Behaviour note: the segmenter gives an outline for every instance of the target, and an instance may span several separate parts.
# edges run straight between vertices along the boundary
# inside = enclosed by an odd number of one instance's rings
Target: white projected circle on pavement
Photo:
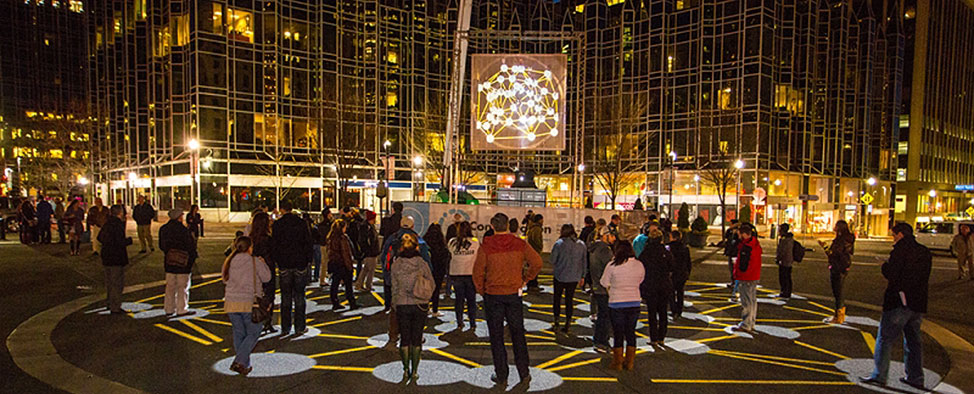
[[[315,360],[301,354],[285,353],[253,353],[250,358],[250,362],[253,369],[247,376],[248,378],[277,377],[291,375],[309,370],[316,365]],[[229,368],[235,357],[227,357],[215,363],[212,367],[214,371],[226,375],[237,375],[237,372],[231,371]]]

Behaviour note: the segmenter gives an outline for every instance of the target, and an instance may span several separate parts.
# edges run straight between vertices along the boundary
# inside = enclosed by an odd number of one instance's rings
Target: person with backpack
[[[608,292],[608,305],[613,331],[612,359],[609,368],[614,370],[633,369],[636,350],[636,339],[635,328],[640,312],[640,302],[643,284],[645,280],[645,273],[644,264],[635,257],[632,246],[627,241],[615,242],[613,261],[606,268],[600,279],[600,283]],[[625,344],[625,354],[622,353]],[[651,317],[654,311],[650,311]]]
[[[235,354],[230,370],[245,376],[254,369],[250,364],[250,355],[259,340],[262,326],[262,322],[254,322],[252,312],[255,299],[263,296],[260,284],[271,280],[271,273],[263,259],[252,255],[252,244],[250,238],[243,236],[235,240],[233,253],[225,260],[221,270],[222,274],[222,280],[225,285],[224,310],[228,315],[232,328],[233,346]]]
[[[854,252],[855,237],[850,230],[848,224],[845,220],[840,220],[836,222],[834,229],[836,235],[831,244],[827,246],[822,240],[820,243],[823,247],[828,258],[831,285],[834,298],[835,298],[834,315],[826,322],[834,324],[843,324],[845,319],[844,291],[844,285],[845,279],[851,267],[851,259]]]
[[[589,215],[584,217],[584,225],[579,234],[579,239],[581,240],[588,246],[598,240],[599,234],[595,232],[596,228],[596,222],[592,216]]]
[[[795,261],[795,253],[794,253],[796,242],[792,233],[790,231],[790,225],[786,223],[779,224],[778,234],[779,238],[777,244],[775,261],[779,268],[779,282],[780,292],[777,297],[782,298],[791,298],[792,290],[792,266]]]
[[[737,219],[730,220],[730,226],[724,234],[722,242],[724,250],[723,254],[727,257],[730,276],[729,286],[732,286],[732,294],[735,298],[738,292],[736,282],[734,279],[734,259],[738,253],[740,237],[738,231],[740,224]]]
[[[164,301],[164,310],[167,315],[186,316],[195,314],[195,311],[189,310],[189,292],[191,284],[191,274],[193,265],[198,256],[196,240],[183,222],[183,211],[179,209],[173,209],[168,212],[169,221],[159,229],[158,237],[160,249],[164,255],[164,266],[166,282],[166,287]]]
[[[339,303],[338,294],[340,285],[344,283],[346,300],[351,310],[358,309],[354,295],[352,277],[352,272],[354,268],[354,260],[352,254],[352,243],[346,232],[350,223],[342,218],[333,222],[332,227],[329,233],[327,243],[329,260],[327,267],[328,271],[332,276],[330,287],[330,298],[332,305],[332,311],[340,311],[346,308]]]
[[[651,345],[662,347],[666,336],[668,325],[667,310],[674,293],[672,281],[673,267],[673,257],[663,244],[663,233],[658,229],[653,229],[648,235],[648,239],[645,247],[638,258],[643,264],[645,276],[640,289],[641,296],[647,306],[648,314],[648,323]]]
[[[553,330],[558,331],[562,298],[565,303],[565,323],[561,330],[565,335],[569,332],[572,321],[574,302],[574,296],[576,288],[583,279],[587,258],[587,249],[584,243],[576,237],[573,225],[565,224],[561,227],[559,239],[553,245],[550,256],[550,260],[554,268],[553,321]]]
[[[673,257],[673,272],[672,277],[674,297],[671,297],[672,309],[672,315],[674,319],[679,319],[682,315],[685,292],[684,287],[690,276],[692,269],[692,262],[690,252],[688,248],[682,239],[682,232],[678,230],[673,230],[668,235],[669,241],[666,246]]]
[[[481,243],[473,236],[470,222],[461,222],[457,232],[458,236],[449,240],[448,247],[451,254],[451,261],[449,265],[449,272],[455,291],[455,303],[454,307],[458,330],[464,330],[463,315],[465,305],[471,330],[476,330],[476,317],[477,313],[476,292],[472,278],[473,266]]]
[[[435,296],[434,276],[430,269],[429,265],[420,254],[418,238],[414,233],[407,233],[402,236],[400,249],[391,268],[392,285],[394,292],[391,300],[397,319],[400,342],[399,352],[403,366],[403,383],[411,382],[415,384],[419,380],[418,371],[421,355],[423,339],[423,332],[427,317],[427,308],[430,298]]]
[[[401,219],[399,230],[388,237],[384,240],[382,251],[379,256],[379,261],[383,266],[383,288],[385,305],[384,312],[389,312],[389,341],[386,346],[394,345],[399,339],[399,331],[396,313],[392,311],[392,295],[395,289],[391,279],[391,269],[399,252],[402,248],[402,242],[403,236],[410,234],[416,237],[418,244],[418,250],[420,255],[427,264],[431,264],[429,248],[413,229],[414,223],[414,219],[410,216],[406,216]],[[429,269],[432,271],[432,264]]]
[[[733,326],[733,330],[753,333],[757,311],[757,286],[760,279],[762,259],[762,249],[757,239],[754,235],[754,229],[748,224],[744,224],[738,227],[739,238],[738,244],[738,252],[734,264],[734,277],[740,292],[740,300],[742,312],[742,318],[740,324]]]

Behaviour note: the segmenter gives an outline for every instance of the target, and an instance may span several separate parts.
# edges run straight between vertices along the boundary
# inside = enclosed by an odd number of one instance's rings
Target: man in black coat
[[[98,235],[98,240],[102,246],[100,255],[105,271],[107,294],[107,306],[111,313],[116,314],[125,313],[121,308],[121,298],[124,285],[124,268],[128,263],[128,259],[126,247],[132,244],[132,238],[125,235],[125,214],[122,205],[113,205],[110,209],[108,218]]]
[[[682,233],[678,230],[674,230],[669,233],[669,242],[666,247],[670,252],[673,258],[673,272],[672,276],[673,288],[675,295],[672,300],[672,315],[674,319],[681,318],[684,300],[684,287],[687,280],[689,279],[692,268],[692,263],[689,248],[682,242]]]
[[[192,267],[198,257],[196,240],[188,228],[183,224],[183,212],[179,209],[173,209],[168,212],[169,221],[159,229],[159,247],[164,254],[164,267],[166,275],[166,286],[164,302],[164,310],[167,315],[186,316],[196,313],[188,309],[189,291],[190,287]]]
[[[307,332],[305,315],[306,311],[305,289],[310,277],[310,270],[309,266],[312,259],[312,243],[310,230],[306,222],[293,212],[290,201],[282,200],[279,205],[280,210],[284,214],[272,224],[271,253],[271,259],[278,267],[280,276],[279,283],[281,294],[281,336],[289,336],[292,325],[292,316],[296,335],[301,335]]]
[[[139,253],[146,253],[148,249],[154,252],[154,247],[151,232],[151,222],[156,219],[157,213],[144,196],[139,195],[137,199],[137,204],[133,209],[133,219],[136,223],[137,227],[137,233],[140,243],[141,249]]]
[[[894,244],[888,261],[882,265],[882,274],[889,281],[884,296],[883,311],[877,335],[874,356],[875,369],[870,377],[862,379],[864,383],[886,385],[888,377],[891,347],[902,332],[904,339],[904,346],[906,377],[900,379],[901,382],[926,392],[922,362],[921,331],[922,316],[927,310],[929,276],[931,272],[932,260],[929,249],[917,242],[913,235],[913,228],[905,223],[898,223],[892,229]]]
[[[380,224],[380,234],[383,238],[384,243],[385,239],[399,231],[402,218],[402,212],[404,208],[402,202],[394,202],[392,205],[393,213],[389,216],[383,218]]]
[[[638,258],[644,266],[645,276],[640,288],[640,294],[647,306],[649,318],[648,322],[651,344],[658,346],[662,346],[667,331],[668,321],[667,310],[673,296],[672,278],[673,268],[673,257],[663,244],[663,234],[657,228],[648,233],[649,238],[643,250]]]

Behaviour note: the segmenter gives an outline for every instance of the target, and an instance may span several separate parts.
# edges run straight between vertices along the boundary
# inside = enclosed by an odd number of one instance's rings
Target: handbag
[[[267,297],[262,297],[260,294],[260,288],[258,284],[256,272],[256,258],[252,255],[254,291],[255,299],[252,308],[252,323],[262,323],[269,319],[271,315],[271,310],[273,305],[273,301]]]
[[[164,264],[169,266],[178,267],[182,268],[188,266],[189,262],[189,252],[172,248],[166,252],[164,260]]]
[[[429,300],[432,296],[435,289],[435,284],[432,280],[420,275],[415,279],[412,291],[413,295],[417,298],[425,300]]]

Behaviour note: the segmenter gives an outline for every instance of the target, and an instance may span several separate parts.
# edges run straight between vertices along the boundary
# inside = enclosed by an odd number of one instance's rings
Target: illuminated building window
[[[576,13],[580,13],[584,12],[584,4],[578,4],[580,5],[576,5],[575,10]]]
[[[720,109],[730,109],[736,107],[736,102],[733,91],[732,87],[726,87],[719,91],[718,101]]]
[[[286,76],[283,79],[283,88],[282,86],[283,96],[287,97],[291,95],[291,78]]]
[[[57,159],[62,159],[63,157],[63,151],[60,149],[51,149],[49,152],[50,158]]]
[[[386,103],[388,107],[393,107],[397,106],[398,102],[398,97],[396,92],[392,91],[388,91],[386,95]]]
[[[396,50],[390,50],[387,54],[387,61],[392,64],[397,64],[398,62],[398,54]]]
[[[681,10],[684,9],[685,5],[684,1],[682,0],[677,0],[675,5],[677,10]]]
[[[251,12],[229,8],[228,7],[227,30],[228,37],[235,40],[253,43],[253,17]]]
[[[153,47],[153,52],[154,56],[159,57],[167,56],[170,52],[170,43],[171,37],[169,25],[165,27],[156,29],[155,40]]]
[[[174,34],[171,38],[171,46],[186,46],[189,42],[189,34],[190,21],[189,14],[172,16],[171,21],[171,26],[170,30]]]
[[[224,9],[222,4],[217,3],[213,3],[212,6],[213,7],[212,18],[213,23],[212,24],[211,32],[219,34],[223,34],[224,14]]]
[[[136,20],[145,20],[147,15],[146,0],[135,0],[133,10]]]
[[[69,10],[73,12],[80,13],[84,12],[84,5],[82,1],[78,0],[70,0],[69,3]]]
[[[621,4],[625,2],[625,0],[607,0],[607,5],[609,6],[613,6],[619,4]]]

